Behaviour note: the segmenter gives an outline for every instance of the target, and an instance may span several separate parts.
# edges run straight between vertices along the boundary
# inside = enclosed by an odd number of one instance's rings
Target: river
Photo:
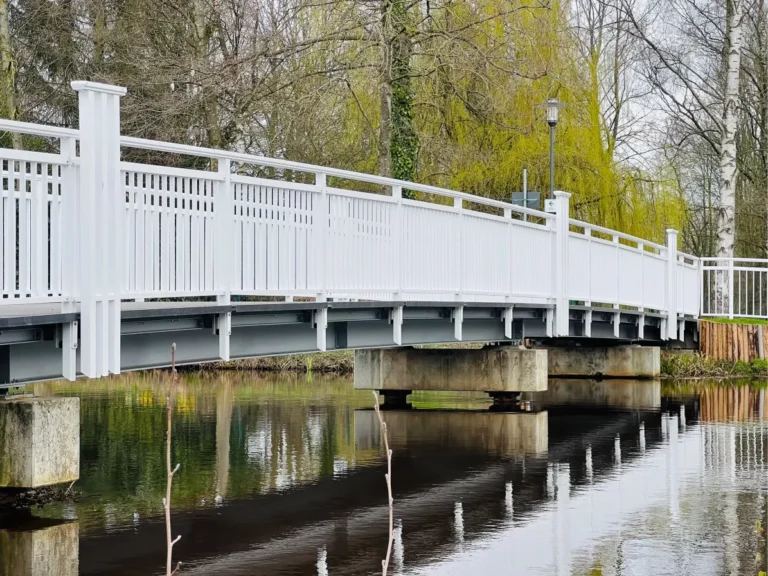
[[[548,394],[531,399],[524,413],[492,412],[482,394],[415,394],[410,409],[383,413],[390,426],[396,528],[390,575],[530,574],[535,575],[756,575],[766,567],[766,481],[768,400],[762,382],[652,381],[590,381],[552,382]],[[173,489],[173,532],[182,536],[173,553],[184,575],[359,575],[379,573],[387,541],[386,465],[370,393],[353,391],[351,377],[276,376],[231,372],[180,375],[173,418],[173,460],[181,465]],[[35,561],[58,575],[147,575],[164,573],[165,537],[162,504],[165,488],[164,436],[167,374],[146,372],[92,382],[37,384],[35,394],[75,395],[81,397],[81,475],[76,502],[52,504],[33,511],[34,519],[0,527],[0,569],[9,576],[26,575]]]

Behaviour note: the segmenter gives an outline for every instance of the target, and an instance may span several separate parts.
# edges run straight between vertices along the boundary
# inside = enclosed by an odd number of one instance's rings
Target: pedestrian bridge
[[[604,338],[637,341],[693,340],[698,316],[723,312],[708,299],[713,277],[731,281],[730,314],[741,269],[731,261],[704,261],[677,250],[677,232],[670,230],[663,245],[569,218],[569,193],[557,192],[550,212],[542,212],[475,195],[372,175],[238,153],[120,135],[120,99],[126,89],[87,82],[71,83],[79,95],[79,130],[2,120],[0,130],[25,134],[28,150],[2,149],[2,204],[0,212],[0,386],[51,378],[99,377],[128,370],[169,365],[171,342],[177,342],[179,363],[325,350],[463,341],[501,341],[525,338]],[[752,264],[752,297],[759,292],[761,309],[765,269]]]

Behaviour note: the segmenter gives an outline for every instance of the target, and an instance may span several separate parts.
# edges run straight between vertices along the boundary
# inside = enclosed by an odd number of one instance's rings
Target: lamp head
[[[557,100],[556,98],[551,98],[546,101],[545,105],[547,117],[547,121],[550,126],[554,127],[558,123],[559,115],[559,109],[566,106],[566,104]]]

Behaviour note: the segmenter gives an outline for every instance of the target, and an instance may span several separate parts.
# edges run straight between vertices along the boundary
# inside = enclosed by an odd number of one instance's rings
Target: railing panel
[[[279,291],[288,294],[295,292],[309,292],[316,283],[317,272],[313,269],[314,223],[314,211],[320,195],[306,190],[291,189],[289,184],[276,181],[274,186],[241,182],[232,184],[234,199],[234,283],[233,292],[242,294]]]
[[[198,172],[199,176],[166,175],[155,173],[157,167],[145,170],[124,168],[121,172],[126,189],[126,223],[127,239],[124,283],[126,296],[158,297],[210,293],[214,292],[213,280],[214,202],[215,177],[206,177],[206,172]]]
[[[458,294],[460,289],[459,275],[460,255],[460,235],[455,233],[459,228],[459,212],[446,209],[436,209],[425,203],[423,207],[404,203],[402,210],[403,217],[401,231],[402,235],[401,272],[403,293],[418,293],[407,296],[413,298],[418,298],[419,293],[423,295],[433,293]]]
[[[18,160],[6,156],[23,156],[27,152],[0,150],[2,189],[2,203],[0,207],[0,242],[2,242],[0,283],[2,287],[2,298],[0,304],[16,301],[43,301],[60,299],[62,292],[62,270],[61,266],[62,244],[62,199],[65,194],[72,194],[74,190],[66,190],[62,187],[64,166],[57,155],[30,152],[38,161]]]
[[[591,252],[591,266],[589,270],[592,296],[591,300],[595,303],[612,304],[617,303],[619,298],[618,287],[619,262],[618,258],[619,252],[618,245],[593,238]]]
[[[643,255],[643,308],[649,310],[662,311],[666,309],[666,260],[663,256],[649,253]]]
[[[513,248],[510,244],[510,223],[494,219],[471,215],[465,211],[462,222],[462,273],[461,287],[462,291],[479,295],[490,295],[504,296],[508,291],[510,283],[510,271]]]
[[[582,302],[591,302],[591,239],[587,236],[580,234],[571,233],[569,237],[569,256],[568,278],[569,299]]]
[[[512,272],[512,282],[510,294],[521,298],[530,298],[537,301],[554,297],[554,280],[552,267],[554,234],[552,229],[544,226],[528,225],[513,220],[511,228]]]
[[[699,311],[699,294],[700,290],[699,283],[699,272],[697,266],[680,261],[677,265],[677,302],[678,310],[683,313],[689,315],[698,315]]]
[[[643,252],[635,248],[619,245],[618,250],[618,276],[616,280],[618,285],[618,304],[633,307],[643,307],[644,299],[644,283],[643,281],[645,274],[644,270],[646,258]]]
[[[393,220],[395,216],[396,205],[372,195],[339,195],[328,192],[329,217],[325,259],[326,265],[326,283],[328,291],[354,294],[362,292],[395,292]],[[419,244],[403,243],[403,250],[422,250]]]

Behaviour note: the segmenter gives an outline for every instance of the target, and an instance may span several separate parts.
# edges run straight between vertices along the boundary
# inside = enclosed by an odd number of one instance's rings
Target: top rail
[[[390,187],[394,187],[447,197],[515,212],[520,214],[549,220],[554,218],[553,214],[512,204],[502,201],[430,185],[420,184],[392,178],[335,168],[318,166],[305,163],[223,150],[133,137],[121,136],[120,143],[124,147],[216,159],[222,159],[308,173],[319,173],[338,178]]]
[[[32,135],[46,137],[75,138],[79,138],[79,130],[61,127],[43,125],[6,119],[0,119],[0,131]]]
[[[570,219],[570,225],[580,228],[588,229],[602,234],[609,235],[645,246],[654,248],[664,252],[667,248],[666,246],[621,232],[597,225],[574,219]]]

